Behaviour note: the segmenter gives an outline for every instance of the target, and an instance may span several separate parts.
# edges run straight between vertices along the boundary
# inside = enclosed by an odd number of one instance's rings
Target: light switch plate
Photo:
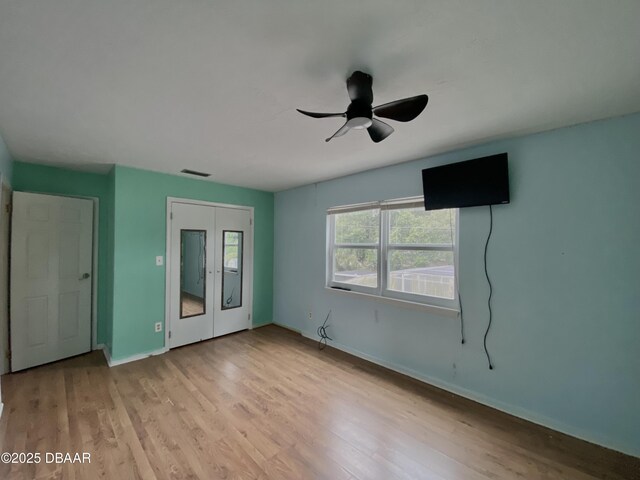
[[[163,256],[156,256],[156,266],[162,266],[163,264]]]

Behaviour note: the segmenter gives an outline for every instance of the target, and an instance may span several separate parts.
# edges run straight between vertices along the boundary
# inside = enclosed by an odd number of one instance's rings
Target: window
[[[457,307],[456,276],[456,246],[458,215],[457,208],[425,212],[421,198],[407,199],[333,208],[328,211],[328,244],[327,285],[344,289],[408,301],[453,308]]]

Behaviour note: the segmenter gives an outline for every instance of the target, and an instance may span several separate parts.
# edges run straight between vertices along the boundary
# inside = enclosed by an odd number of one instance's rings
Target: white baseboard
[[[295,328],[282,324],[275,322],[270,323],[272,324],[282,328],[293,332],[299,334],[308,338],[312,338],[308,336],[303,334],[301,331]]]
[[[570,436],[633,456],[639,457],[640,453],[607,438],[570,426],[556,420],[520,407],[505,403],[484,395],[427,375],[395,363],[386,361],[331,340],[328,345],[337,349],[417,380],[506,413]],[[317,341],[317,335],[301,332],[302,337]],[[280,325],[284,328],[296,331],[289,326]]]
[[[108,349],[105,345],[102,350],[106,360],[109,367],[113,367],[124,364],[144,359],[149,357],[166,353],[169,350],[165,348],[158,349],[150,352],[139,354],[134,355],[120,359],[112,360]]]
[[[108,365],[111,366],[111,361],[110,354],[106,345],[102,347],[103,354]]]

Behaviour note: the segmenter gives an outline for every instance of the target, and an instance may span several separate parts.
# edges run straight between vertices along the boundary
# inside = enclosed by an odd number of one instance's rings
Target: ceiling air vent
[[[210,177],[211,175],[212,174],[196,171],[188,169],[184,169],[180,171],[182,172],[181,173],[202,177]]]

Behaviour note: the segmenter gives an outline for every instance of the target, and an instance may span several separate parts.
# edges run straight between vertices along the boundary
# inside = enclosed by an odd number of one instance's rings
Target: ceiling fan
[[[345,113],[317,113],[296,109],[303,114],[315,118],[342,117],[347,119],[345,124],[330,137],[326,139],[327,142],[334,138],[344,135],[351,129],[367,129],[372,140],[377,143],[388,137],[395,130],[390,125],[372,116],[374,115],[402,122],[407,122],[416,118],[424,109],[428,102],[428,95],[424,94],[391,102],[373,107],[372,76],[360,71],[355,71],[347,80],[347,89],[351,101]]]

